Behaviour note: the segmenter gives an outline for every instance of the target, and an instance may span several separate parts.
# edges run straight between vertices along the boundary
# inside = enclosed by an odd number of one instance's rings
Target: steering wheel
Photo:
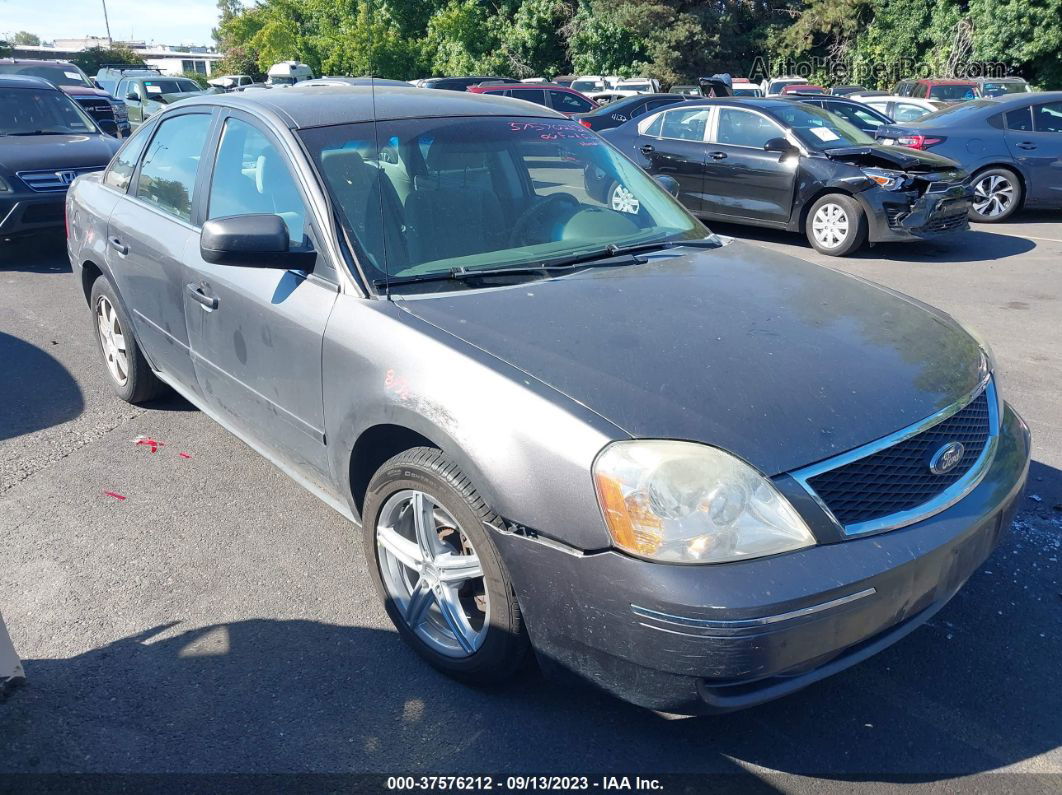
[[[524,211],[516,221],[510,234],[508,244],[511,248],[543,241],[526,240],[527,233],[531,230],[533,223],[545,220],[546,214],[550,212],[559,211],[564,205],[574,210],[579,206],[578,200],[566,193],[554,193],[533,204]]]

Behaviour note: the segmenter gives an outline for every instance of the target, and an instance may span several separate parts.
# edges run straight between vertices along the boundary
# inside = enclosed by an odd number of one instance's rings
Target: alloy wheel
[[[1002,215],[1009,209],[1014,199],[1014,187],[1009,179],[999,174],[990,174],[977,181],[974,190],[973,208],[979,215],[990,218]]]
[[[827,202],[818,208],[812,220],[812,231],[817,242],[825,248],[836,248],[843,244],[849,233],[850,223],[848,215],[844,208],[837,204]]]
[[[417,490],[402,490],[391,496],[380,511],[375,533],[381,576],[388,594],[408,628],[432,649],[446,656],[458,658],[472,656],[482,645],[488,631],[490,604],[483,580],[483,567],[468,537],[449,513],[428,494]]]
[[[96,310],[97,328],[103,352],[107,366],[113,378],[119,386],[124,386],[128,381],[129,373],[127,345],[125,335],[113,306],[106,296],[100,296],[97,301]]]

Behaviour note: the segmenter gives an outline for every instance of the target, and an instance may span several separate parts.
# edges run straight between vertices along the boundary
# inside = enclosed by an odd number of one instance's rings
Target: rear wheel
[[[992,168],[978,174],[973,178],[974,195],[968,217],[973,221],[984,223],[999,222],[1011,216],[1020,206],[1023,196],[1022,186],[1016,174],[1008,169],[1002,168]]]
[[[434,667],[472,684],[491,684],[512,677],[526,656],[529,645],[511,581],[483,524],[497,519],[467,480],[439,449],[416,448],[397,455],[382,466],[371,481],[366,494],[363,515],[364,552],[388,614],[405,641]]]
[[[834,193],[822,197],[815,202],[808,213],[805,225],[805,230],[808,240],[817,251],[832,256],[845,256],[862,246],[867,236],[867,220],[861,207],[855,199],[844,194]]]
[[[156,376],[143,356],[133,335],[131,324],[115,294],[113,287],[105,277],[99,276],[93,284],[89,294],[97,340],[111,387],[120,398],[134,404],[148,401],[164,393],[168,389]]]

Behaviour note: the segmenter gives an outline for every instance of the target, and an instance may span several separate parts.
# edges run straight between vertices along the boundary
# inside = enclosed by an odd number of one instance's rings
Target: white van
[[[305,64],[294,61],[285,61],[274,64],[267,70],[267,83],[274,86],[283,85],[290,85],[307,80],[315,79],[312,70]]]

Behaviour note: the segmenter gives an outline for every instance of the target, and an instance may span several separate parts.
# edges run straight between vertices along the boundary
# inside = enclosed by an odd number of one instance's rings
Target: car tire
[[[845,256],[860,248],[866,240],[868,228],[866,216],[858,202],[846,194],[832,193],[821,197],[814,203],[808,212],[805,222],[805,233],[812,246],[821,253],[833,256]]]
[[[118,397],[127,402],[137,404],[151,400],[165,393],[168,389],[154,373],[141,352],[133,334],[131,323],[109,280],[101,275],[94,282],[90,291],[90,304],[97,345],[104,363],[108,381]]]
[[[466,477],[439,449],[419,447],[405,451],[388,460],[371,479],[363,502],[363,550],[376,588],[388,614],[403,639],[431,665],[450,676],[473,685],[497,684],[513,677],[527,658],[530,645],[511,579],[484,524],[499,521]],[[460,581],[453,578],[480,573]],[[420,532],[430,523],[430,532]]]
[[[1021,205],[1023,198],[1023,188],[1020,180],[1014,172],[1005,168],[991,168],[976,174],[970,181],[974,188],[974,196],[968,216],[971,221],[982,223],[996,223],[1009,218]]]

